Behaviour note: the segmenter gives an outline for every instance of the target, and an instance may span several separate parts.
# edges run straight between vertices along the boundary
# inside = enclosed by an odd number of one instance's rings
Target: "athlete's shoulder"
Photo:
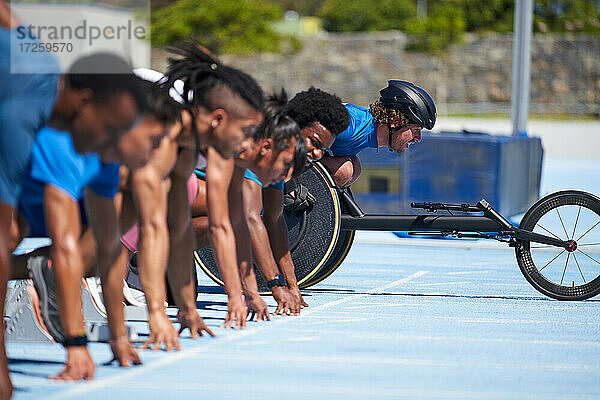
[[[365,120],[373,118],[368,108],[358,105],[347,103],[344,104],[349,113],[351,122],[351,124],[353,120]]]
[[[343,103],[349,113],[350,119],[348,127],[343,132],[338,135],[338,137],[350,137],[357,133],[365,124],[373,118],[369,110],[365,107],[349,103]]]
[[[349,112],[368,112],[368,108],[358,105],[350,103],[343,103],[343,104]]]
[[[59,130],[46,126],[38,131],[35,138],[33,150],[35,152],[50,153],[54,153],[55,156],[66,157],[73,157],[77,155],[73,143],[72,138],[69,132]]]
[[[40,129],[39,130],[36,135],[36,139],[40,139],[59,138],[64,139],[68,137],[70,137],[70,133],[66,131],[59,130],[49,126],[45,126]]]

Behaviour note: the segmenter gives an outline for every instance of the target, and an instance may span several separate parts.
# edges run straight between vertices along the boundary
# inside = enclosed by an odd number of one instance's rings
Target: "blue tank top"
[[[377,137],[376,133],[377,123],[368,109],[357,105],[349,104],[344,104],[350,115],[350,120],[348,128],[338,135],[335,139],[330,149],[334,156],[354,156],[367,147],[377,148]]]
[[[245,179],[251,180],[259,185],[260,185],[262,189],[264,187],[263,183],[259,180],[258,176],[252,171],[250,169],[246,169],[245,176],[244,174]],[[282,179],[277,182],[266,187],[279,190],[283,190],[284,188],[284,183],[283,179]]]
[[[245,173],[244,178],[254,182],[258,184],[262,188],[264,187],[262,183],[258,178],[255,173],[248,169],[247,168]],[[284,182],[285,181],[281,180],[277,182],[266,187],[273,189],[282,190],[284,189]],[[195,171],[197,177],[203,180],[206,180],[206,173],[205,169],[201,168],[196,168]]]
[[[89,188],[102,197],[113,198],[118,191],[119,181],[119,165],[115,163],[103,164],[98,155],[94,153],[82,155],[75,151],[70,133],[48,127],[44,127],[38,132],[33,145],[29,172],[23,183],[23,189],[19,203],[19,210],[29,224],[31,236],[46,236],[44,213],[44,191],[45,185],[51,185],[68,195],[73,201],[78,202],[83,198],[85,186]]]

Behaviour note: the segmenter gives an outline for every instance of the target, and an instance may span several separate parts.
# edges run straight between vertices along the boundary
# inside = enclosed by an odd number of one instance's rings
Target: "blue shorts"
[[[244,178],[252,181],[258,184],[262,189],[263,185],[258,178],[251,170],[247,169],[245,173]],[[279,190],[284,190],[284,182],[285,181],[281,180],[274,184],[268,186],[268,188],[271,188]],[[206,173],[204,169],[195,169],[196,176],[202,180],[206,180]]]
[[[33,65],[39,61],[43,62],[54,63],[58,73],[58,67],[50,55],[41,55],[13,54],[11,59],[11,38],[15,32],[0,27],[0,198],[0,202],[16,207],[21,190],[22,179],[24,178],[30,158],[31,149],[36,132],[44,125],[51,115],[57,93],[58,74],[38,73],[23,74],[11,73],[11,62],[17,58],[26,63],[32,61]],[[44,61],[39,59],[45,57]]]

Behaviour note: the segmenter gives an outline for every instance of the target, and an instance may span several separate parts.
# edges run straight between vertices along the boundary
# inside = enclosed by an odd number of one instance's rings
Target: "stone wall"
[[[302,52],[286,54],[259,54],[252,56],[223,56],[224,60],[255,76],[267,91],[284,86],[291,95],[312,85],[337,94],[345,101],[366,105],[378,97],[378,89],[386,85],[386,79],[397,78],[413,81],[430,91],[437,103],[441,114],[461,112],[492,112],[509,113],[510,107],[512,52],[512,35],[467,35],[463,44],[453,45],[445,55],[437,56],[404,51],[409,39],[401,32],[379,32],[375,33],[329,34],[306,38]],[[532,55],[531,112],[600,114],[600,36],[533,35]],[[154,56],[154,68],[165,70],[165,52],[156,50]]]

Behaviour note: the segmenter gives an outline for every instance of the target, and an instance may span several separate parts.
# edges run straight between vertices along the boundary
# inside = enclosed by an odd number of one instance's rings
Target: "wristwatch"
[[[276,275],[276,277],[272,280],[267,282],[267,285],[269,289],[271,289],[275,286],[285,286],[285,280],[283,274],[280,273]]]

